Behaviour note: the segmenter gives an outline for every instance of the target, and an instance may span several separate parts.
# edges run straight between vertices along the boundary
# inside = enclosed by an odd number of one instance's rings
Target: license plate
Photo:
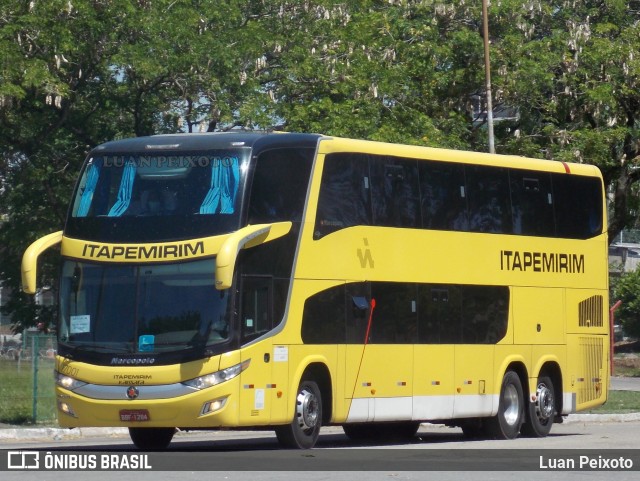
[[[142,422],[149,421],[150,419],[149,411],[145,409],[141,409],[139,410],[120,410],[119,414],[120,416],[120,421],[125,422]]]

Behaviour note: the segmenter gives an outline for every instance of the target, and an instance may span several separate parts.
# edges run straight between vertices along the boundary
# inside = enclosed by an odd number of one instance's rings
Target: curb
[[[635,422],[640,421],[640,413],[619,414],[571,414],[563,419],[563,424],[580,423],[605,423],[628,422]]]
[[[0,442],[12,440],[23,440],[50,439],[55,441],[95,437],[117,437],[128,436],[128,428],[74,428],[70,429],[47,427],[49,428],[12,428],[0,428]]]

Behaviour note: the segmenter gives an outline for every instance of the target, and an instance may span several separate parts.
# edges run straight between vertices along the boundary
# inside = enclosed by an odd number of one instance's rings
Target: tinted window
[[[371,225],[371,219],[369,201],[369,179],[368,164],[364,155],[354,154],[336,154],[327,156],[325,160],[319,197],[314,236],[317,239],[332,232],[355,225]]]
[[[478,165],[473,165],[359,154],[333,154],[326,157],[320,192],[314,237],[318,239],[332,232],[355,225],[368,225],[553,237],[586,238],[599,234],[603,224],[601,182],[598,178]]]
[[[434,162],[419,162],[422,221],[423,228],[427,229],[468,231],[467,205],[466,203],[464,170],[463,165]]]
[[[512,233],[512,227],[509,186],[507,170],[502,168],[475,166],[466,166],[466,172],[470,230],[474,232],[493,233]]]
[[[505,336],[508,323],[509,291],[507,287],[497,286],[463,286],[463,316],[461,338],[457,341],[466,344],[492,344],[496,343]]]
[[[247,341],[256,338],[270,330],[273,326],[273,319],[271,298],[272,286],[272,280],[269,278],[250,278],[248,277],[243,279],[241,314],[241,328],[243,341]]]
[[[405,159],[395,159],[391,157],[372,157],[369,164],[370,170],[373,217],[373,225],[399,227],[420,227],[419,208],[419,197],[417,163],[415,160]]]
[[[413,343],[417,341],[417,293],[415,284],[383,282],[376,282],[371,284],[371,296],[376,302],[371,326],[370,343],[388,343],[392,344]]]
[[[553,198],[550,174],[529,171],[511,170],[510,175],[510,180],[513,215],[513,225],[515,234],[538,236],[555,236],[555,226],[553,210]]]
[[[456,285],[440,285],[424,284],[419,286],[420,315],[419,320],[419,342],[429,344],[455,343],[460,341],[462,329],[461,324],[461,298],[460,287]]]
[[[370,284],[365,282],[360,283],[346,284],[346,324],[347,343],[352,344],[360,344],[364,343],[368,321],[370,316]]]
[[[602,193],[600,179],[594,178],[561,174],[553,176],[553,191],[555,199],[555,208],[557,231],[557,237],[563,237],[585,239],[599,234],[602,230]]]
[[[328,289],[313,295],[305,302],[302,325],[302,338],[305,343],[313,344],[324,343],[344,343],[346,334],[346,342],[352,344],[364,344],[372,305],[375,299],[375,308],[372,315],[368,342],[374,344],[495,344],[505,336],[508,325],[509,301],[509,289],[504,286],[485,286],[374,282],[349,284]]]
[[[291,149],[279,149],[262,153],[257,160],[252,183],[249,211],[249,224],[270,223],[280,221],[300,221],[304,207],[313,155],[313,150]]]
[[[303,342],[310,344],[337,343],[344,343],[345,339],[345,289],[343,284],[320,292],[307,299],[304,308],[301,334]]]

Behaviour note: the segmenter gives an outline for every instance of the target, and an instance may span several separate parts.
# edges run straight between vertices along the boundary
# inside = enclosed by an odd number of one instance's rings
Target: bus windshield
[[[126,241],[141,242],[152,240],[157,241],[213,235],[238,229],[242,191],[250,148],[236,148],[203,152],[101,153],[88,159],[77,187],[67,224],[70,234],[81,233],[83,238],[116,242]]]
[[[153,354],[188,350],[224,342],[229,337],[229,312],[228,291],[217,291],[214,286],[214,258],[186,263],[136,266],[130,265],[99,265],[67,260],[63,264],[61,282],[61,317],[59,325],[59,341],[71,348],[85,347],[115,353],[134,353]]]

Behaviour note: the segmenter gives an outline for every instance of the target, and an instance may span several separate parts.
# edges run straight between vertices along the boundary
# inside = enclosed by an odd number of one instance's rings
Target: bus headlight
[[[241,363],[219,371],[183,382],[182,384],[199,390],[205,389],[221,383],[236,377],[249,366],[250,360],[246,360]]]
[[[56,371],[55,374],[55,383],[59,386],[65,389],[72,391],[87,384],[87,383],[83,382],[71,377]]]

